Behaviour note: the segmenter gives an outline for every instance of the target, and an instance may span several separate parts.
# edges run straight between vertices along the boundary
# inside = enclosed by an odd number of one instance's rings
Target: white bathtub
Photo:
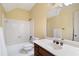
[[[29,51],[27,52],[29,53],[22,53],[20,52],[23,48],[24,45],[28,45],[33,43],[27,42],[22,43],[13,45],[9,45],[7,49],[8,51],[8,56],[33,56],[34,54],[34,48],[33,48]],[[33,46],[34,46],[34,45],[33,44]]]

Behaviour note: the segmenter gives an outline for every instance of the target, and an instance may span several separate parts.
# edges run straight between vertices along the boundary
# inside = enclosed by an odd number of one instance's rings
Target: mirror
[[[66,6],[58,7],[60,6],[52,8],[53,6],[51,8],[48,13],[47,24],[47,37],[54,37],[54,33],[55,31],[54,30],[58,29],[62,29],[61,30],[60,34],[62,32],[61,36],[62,34],[61,38],[69,40],[79,41],[79,35],[78,37],[79,33],[79,27],[78,29],[79,25],[78,26],[79,22],[79,4],[77,3],[73,3],[73,4]],[[56,30],[58,31],[60,30]],[[58,35],[57,33],[56,35]],[[76,19],[76,20],[75,21],[75,19]]]

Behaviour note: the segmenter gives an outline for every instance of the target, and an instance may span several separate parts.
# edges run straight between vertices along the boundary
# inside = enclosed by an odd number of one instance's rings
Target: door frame
[[[74,35],[75,29],[75,24],[74,26],[75,18],[75,14],[78,12],[79,14],[79,11],[76,11],[77,12],[73,12],[73,17],[72,22],[73,28],[73,32],[72,37],[73,35],[72,40],[73,41],[75,41],[75,36],[74,38],[75,33]]]

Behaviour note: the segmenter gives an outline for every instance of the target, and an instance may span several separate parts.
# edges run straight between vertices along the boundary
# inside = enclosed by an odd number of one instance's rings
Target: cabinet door
[[[39,47],[39,54],[43,56],[52,56],[54,55],[50,53],[41,47]]]
[[[38,45],[34,43],[34,55],[37,56],[54,56],[56,55],[52,54]]]
[[[39,56],[39,51],[38,53],[39,47],[38,45],[34,43],[34,54],[35,56]]]

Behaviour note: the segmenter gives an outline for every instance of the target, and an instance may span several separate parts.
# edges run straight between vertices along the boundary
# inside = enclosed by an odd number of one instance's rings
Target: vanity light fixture
[[[53,8],[59,7],[68,6],[72,4],[73,3],[52,3],[51,6],[52,4]]]
[[[73,3],[64,3],[65,6],[68,6],[72,4]]]

